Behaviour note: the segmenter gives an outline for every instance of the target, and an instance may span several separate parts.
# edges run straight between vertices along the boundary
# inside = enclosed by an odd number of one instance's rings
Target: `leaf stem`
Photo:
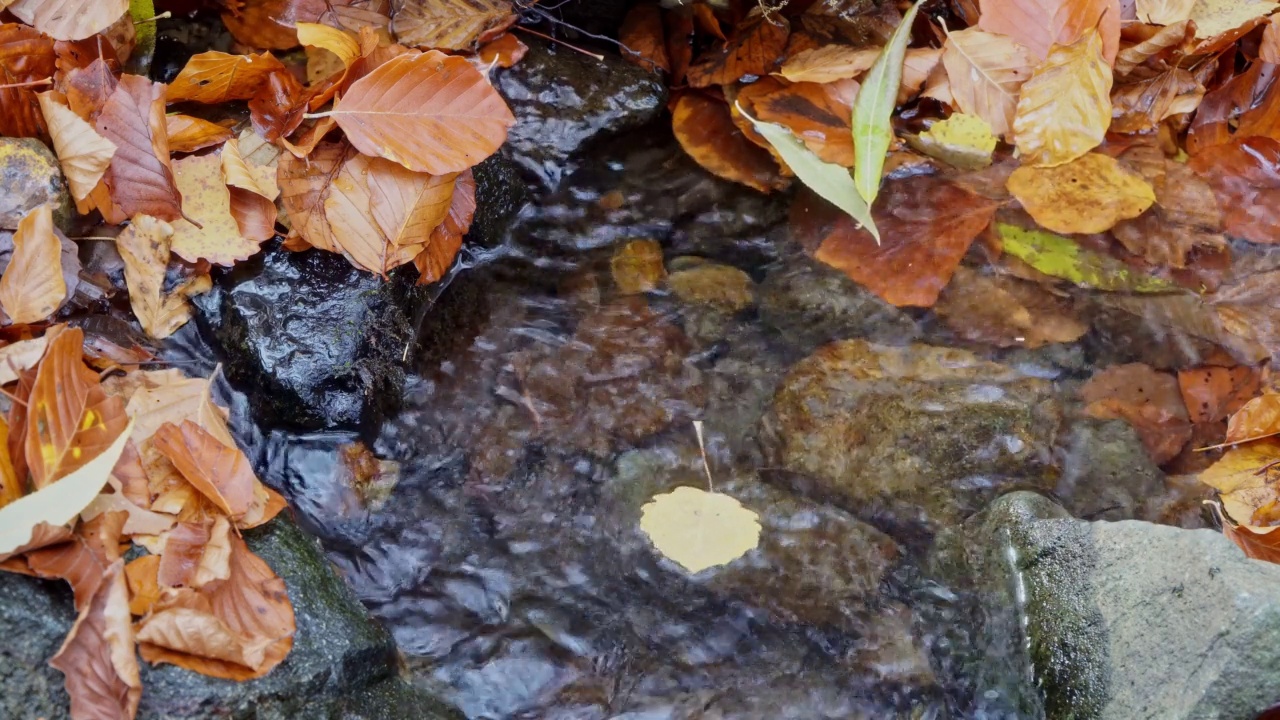
[[[150,18],[141,20],[134,21],[135,27],[139,25],[155,22],[161,19],[168,19],[172,17],[170,10],[164,12]]]
[[[714,485],[705,448],[703,433],[703,422],[697,419],[693,424],[698,441],[701,456],[704,469],[708,482],[708,488],[710,492],[715,493]]]
[[[0,85],[0,89],[6,89],[28,87],[51,84],[53,81],[52,77],[48,77],[48,78],[20,83],[15,83]]]
[[[599,62],[604,62],[604,55],[593,53],[586,50],[550,36],[523,26],[515,26],[511,29],[540,37],[553,42],[561,44],[568,48],[593,58]]]

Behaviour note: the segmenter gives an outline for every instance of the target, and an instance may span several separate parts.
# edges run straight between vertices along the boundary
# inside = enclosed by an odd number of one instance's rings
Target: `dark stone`
[[[497,72],[495,85],[513,111],[518,123],[510,131],[503,153],[548,189],[554,189],[572,169],[571,159],[593,141],[639,127],[655,117],[664,108],[667,92],[660,77],[627,62],[617,55],[606,55],[603,62],[563,46],[548,44],[535,38],[525,38],[530,50],[514,68]]]
[[[614,36],[626,15],[629,5],[634,4],[631,0],[567,0],[567,2],[555,3],[556,8],[551,14],[569,26],[569,32],[575,29],[598,35]]]
[[[472,169],[476,183],[477,209],[466,237],[469,242],[485,248],[491,248],[502,244],[508,228],[523,206],[529,202],[530,196],[525,182],[514,164],[500,154],[496,154],[483,161]]]
[[[1059,463],[1062,473],[1055,491],[1077,515],[1090,519],[1121,520],[1135,517],[1145,502],[1164,493],[1164,475],[1154,463],[1132,426],[1121,420],[1106,421],[1090,418],[1081,418],[1072,424],[1058,448]]]
[[[411,267],[391,272],[389,281],[353,267],[342,255],[313,250],[293,254],[272,242],[262,254],[218,277],[214,292],[197,299],[199,321],[221,346],[229,380],[249,395],[260,423],[304,429],[370,428],[397,404],[404,381],[404,358],[427,293],[415,285]]]
[[[0,229],[15,230],[22,218],[39,204],[49,204],[52,209],[54,222],[60,229],[67,230],[71,221],[76,217],[73,204],[56,157],[43,143],[33,138],[0,138]]]
[[[139,720],[193,719],[284,720],[295,718],[361,718],[391,720],[407,717],[403,708],[412,707],[414,718],[438,720],[454,717],[429,698],[418,695],[397,677],[396,647],[388,633],[370,617],[322,556],[318,545],[287,519],[279,518],[264,527],[244,532],[248,546],[268,563],[285,582],[294,607],[298,628],[291,654],[265,677],[240,683],[214,679],[170,665],[142,665],[143,692]],[[6,689],[0,701],[0,717],[16,720],[41,718],[59,720],[68,717],[69,703],[60,673],[47,665],[75,620],[71,592],[65,584],[5,573],[0,578],[0,681]]]

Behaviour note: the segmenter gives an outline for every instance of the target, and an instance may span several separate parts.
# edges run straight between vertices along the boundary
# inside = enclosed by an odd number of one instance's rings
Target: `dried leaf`
[[[87,122],[78,116],[49,91],[37,96],[56,153],[72,194],[77,201],[86,199],[102,178],[116,150],[115,144],[103,137]]]
[[[125,565],[125,575],[130,597],[129,609],[132,615],[139,616],[145,615],[160,596],[161,592],[157,578],[160,557],[156,555],[144,555],[133,560]]]
[[[1230,417],[1225,442],[1236,444],[1280,433],[1280,394],[1265,393],[1248,401]]]
[[[363,153],[398,162],[411,170],[439,175],[463,171],[485,159],[501,146],[515,120],[509,109],[483,75],[464,59],[429,52],[418,55],[402,55],[385,63],[351,85],[331,113],[354,146]]]
[[[1073,342],[1083,336],[1090,328],[1072,309],[1069,301],[1053,295],[1041,285],[1002,275],[986,275],[963,266],[958,267],[935,307],[935,311],[956,334],[967,340],[1002,347],[1019,346],[1034,349],[1047,344]]]
[[[457,174],[435,175],[410,171],[391,161],[378,158],[370,161],[370,172],[367,179],[370,191],[370,210],[384,236],[395,246],[419,245],[428,240],[432,232],[446,217],[450,209]]]
[[[976,27],[949,33],[943,48],[942,61],[950,80],[950,90],[956,105],[961,111],[981,118],[991,125],[992,131],[996,136],[1005,136],[1012,128],[1021,87],[1031,75],[1034,64],[1030,51],[1006,36],[985,32]]]
[[[667,51],[661,10],[655,5],[639,4],[630,9],[618,31],[619,42],[622,47],[622,54],[627,60],[644,68],[661,70],[670,74],[672,70],[670,58]]]
[[[1121,78],[1127,76],[1142,64],[1191,40],[1194,33],[1194,25],[1187,20],[1165,27],[1150,37],[1135,44],[1121,49],[1117,55],[1113,70],[1116,77]]]
[[[71,715],[75,718],[92,718],[106,720],[132,720],[136,714],[142,690],[134,647],[134,636],[129,609],[128,591],[124,576],[124,562],[118,559],[104,573],[90,603],[82,610],[62,646],[49,664],[66,675],[66,689],[71,701]]]
[[[238,138],[227,142],[222,148],[221,157],[223,177],[228,187],[230,202],[230,210],[242,237],[260,243],[273,237],[278,213],[274,200],[280,194],[276,183],[278,152],[271,163],[260,167],[251,166],[242,155]]]
[[[170,224],[139,214],[117,238],[116,245],[124,264],[124,270],[132,308],[144,330],[153,338],[162,339],[170,335],[190,319],[192,308],[181,294],[167,294],[163,292],[164,280],[170,256],[171,239],[174,231]]]
[[[108,98],[95,123],[98,132],[118,147],[103,180],[111,193],[111,199],[126,216],[146,214],[168,222],[177,221],[182,215],[181,199],[170,161],[164,110],[165,86],[135,75],[124,75]]]
[[[1004,252],[1028,264],[1041,273],[1066,280],[1082,287],[1105,291],[1128,292],[1166,292],[1176,289],[1176,286],[1162,279],[1138,273],[1114,258],[1087,250],[1071,239],[1038,230],[1027,230],[1013,225],[997,222],[994,226]]]
[[[206,259],[212,263],[229,266],[258,252],[259,242],[244,237],[231,211],[230,193],[223,178],[221,157],[216,154],[186,156],[174,162],[174,173],[182,198],[182,209],[185,216],[199,223],[202,228],[183,218],[172,223],[173,234],[170,240],[170,251],[190,262]]]
[[[0,280],[0,306],[14,323],[24,324],[36,322],[52,315],[67,297],[67,288],[62,271],[61,240],[55,235],[51,210],[48,205],[40,205],[30,211],[20,222],[13,236],[13,254]]]
[[[1260,377],[1254,369],[1242,366],[1229,367],[1210,366],[1178,371],[1178,381],[1183,400],[1193,423],[1212,423],[1221,421],[1242,408],[1260,389]]]
[[[449,210],[444,220],[433,230],[426,246],[413,260],[420,274],[419,285],[441,280],[451,266],[461,246],[463,238],[470,226],[476,209],[476,185],[472,172],[468,170],[457,176]]]
[[[1267,63],[1275,64],[1280,63],[1280,27],[1275,20],[1268,22],[1259,44],[1258,53],[1258,57],[1260,61]]]
[[[783,126],[789,130],[822,161],[850,168],[854,166],[854,146],[850,130],[852,122],[852,105],[860,86],[853,80],[841,80],[824,84],[805,82],[797,83],[763,95],[753,100],[749,109],[757,120]]]
[[[249,3],[227,3],[223,5],[222,19],[227,28],[236,39],[247,46],[271,49],[291,49],[299,44],[295,30],[296,22],[317,22],[330,5],[347,4],[322,0],[260,0]]]
[[[727,104],[697,93],[686,93],[678,99],[672,112],[675,137],[687,154],[706,170],[722,178],[743,184],[765,193],[787,186],[776,164],[767,152],[748,140],[734,124]]]
[[[0,349],[0,385],[7,385],[17,380],[21,372],[34,368],[43,357],[50,335],[45,335],[40,337],[23,340],[7,345]]]
[[[1136,15],[1138,20],[1144,23],[1159,25],[1173,25],[1189,19],[1196,0],[1136,0]]]
[[[95,519],[81,524],[69,542],[43,548],[27,553],[26,562],[36,576],[48,579],[63,579],[72,587],[77,611],[82,611],[89,603],[98,589],[104,573],[121,555],[120,547],[122,531],[127,515],[121,512],[100,515]]]
[[[808,82],[823,83],[843,79],[854,79],[872,67],[881,50],[874,47],[853,47],[845,45],[830,44],[802,51],[788,58],[778,71],[779,75],[792,82]]]
[[[395,0],[390,29],[400,43],[412,47],[446,50],[474,50],[478,39],[508,27],[518,19],[509,0]]]
[[[1081,396],[1087,404],[1086,411],[1091,416],[1103,419],[1123,419],[1133,426],[1156,464],[1163,464],[1176,457],[1191,436],[1191,424],[1175,377],[1171,374],[1158,372],[1146,364],[1134,363],[1109,367],[1095,374],[1081,389]]]
[[[258,481],[245,455],[237,447],[225,445],[196,423],[186,420],[179,426],[167,422],[156,430],[153,440],[155,447],[168,458],[185,478],[232,520],[239,520],[249,511],[253,503],[254,487]]]
[[[91,123],[95,123],[107,101],[118,86],[117,76],[105,61],[98,59],[85,68],[77,68],[67,73],[61,84],[61,90],[65,93],[69,107],[78,115]]]
[[[39,31],[58,40],[82,40],[105,30],[123,16],[128,9],[129,0],[16,0],[7,10],[24,22],[35,27]]]
[[[37,86],[25,85],[53,77],[56,69],[56,59],[53,41],[31,28],[17,23],[0,24],[0,112],[0,136],[15,137],[40,137],[45,131],[43,117],[37,102]]]
[[[1126,168],[1110,156],[1099,153],[1088,153],[1068,163],[1051,167],[1020,167],[1010,175],[1007,187],[1039,225],[1055,232],[1088,234],[1105,232],[1121,220],[1135,218],[1147,210],[1155,200],[1154,189],[1140,175]]]
[[[697,573],[712,567],[729,563],[756,548],[759,542],[760,526],[758,514],[745,508],[734,497],[682,485],[671,492],[655,496],[642,509],[640,527],[659,552],[691,573]]]
[[[347,160],[330,187],[324,201],[324,212],[336,246],[355,266],[385,276],[388,270],[411,261],[422,249],[423,238],[415,245],[395,246],[384,234],[374,216],[372,185],[391,187],[395,181],[387,177],[395,163],[359,154]]]
[[[852,111],[852,128],[856,157],[854,172],[855,185],[868,206],[872,205],[879,191],[885,158],[894,137],[891,124],[891,119],[902,80],[902,64],[914,21],[922,0],[917,0],[906,14],[862,82]]]
[[[1071,46],[1093,31],[1099,35],[1100,50],[1108,66],[1113,62],[1118,51],[1122,13],[1119,0],[980,0],[981,14],[978,25],[982,30],[1005,35],[1029,49],[1036,58],[1047,59],[1052,55],[1053,46]]]
[[[281,203],[288,216],[294,230],[312,246],[333,252],[339,251],[325,213],[325,198],[349,155],[354,152],[345,143],[319,143],[308,159],[300,159],[292,155],[282,155],[279,161],[277,179],[281,192]]]
[[[692,87],[701,88],[737,82],[747,76],[762,76],[768,74],[784,53],[790,30],[787,20],[779,14],[764,14],[760,8],[755,8],[737,29],[732,39],[719,49],[706,54],[688,68],[687,75],[688,84]]]
[[[360,46],[357,40],[349,33],[343,30],[326,25],[314,23],[297,23],[296,30],[300,43],[306,46],[321,48],[336,56],[344,68],[349,67],[361,54]]]
[[[1013,125],[1015,143],[1028,164],[1051,166],[1067,163],[1081,156],[1101,143],[1112,117],[1110,98],[1112,80],[1111,71],[1102,54],[1102,42],[1097,32],[1089,30],[1074,45],[1054,46],[1045,60],[1022,86]]]
[[[1195,111],[1205,94],[1205,89],[1189,72],[1175,68],[1145,80],[1116,87],[1112,96],[1113,116],[1110,131],[1120,133],[1144,132],[1152,130],[1169,117]]]
[[[1280,187],[1280,140],[1264,137],[1246,137],[1215,147],[1213,151],[1197,154],[1189,161],[1188,166],[1202,177],[1213,189],[1223,213],[1223,227],[1227,233],[1257,243],[1280,243]]]
[[[912,147],[922,153],[961,169],[976,170],[991,165],[992,154],[998,142],[989,124],[979,116],[960,113],[954,113],[947,118],[933,124],[928,130],[908,140]]]
[[[1230,449],[1213,465],[1199,475],[1200,481],[1217,490],[1225,512],[1235,522],[1253,526],[1270,525],[1270,518],[1260,518],[1256,515],[1261,511],[1273,512],[1278,498],[1276,483],[1280,476],[1275,466],[1280,459],[1280,442],[1274,438],[1264,438]],[[1270,528],[1251,527],[1252,531],[1269,531]]]
[[[109,494],[99,494],[81,513],[81,520],[87,522],[105,514],[122,513],[127,517],[121,532],[126,535],[156,535],[166,531],[174,525],[177,519],[175,516],[165,513],[154,512],[138,505],[122,494],[118,492]]]
[[[234,100],[247,100],[253,97],[271,74],[278,72],[287,72],[278,59],[266,52],[256,55],[235,55],[213,51],[209,51],[192,56],[178,75],[170,83],[166,92],[166,100],[170,103],[192,101],[207,104],[219,104]]]

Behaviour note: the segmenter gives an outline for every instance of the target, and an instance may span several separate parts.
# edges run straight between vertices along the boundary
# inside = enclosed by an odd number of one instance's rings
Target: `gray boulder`
[[[74,207],[56,156],[39,140],[31,138],[0,138],[0,229],[16,229],[19,221],[32,209],[42,204],[48,204],[52,207],[55,224],[64,230],[75,216]]]

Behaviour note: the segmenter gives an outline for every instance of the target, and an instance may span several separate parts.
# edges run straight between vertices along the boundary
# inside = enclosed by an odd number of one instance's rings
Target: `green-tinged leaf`
[[[1177,286],[1165,280],[1135,272],[1117,259],[1085,249],[1069,238],[1039,230],[1029,230],[1010,224],[996,223],[995,227],[1005,252],[1025,262],[1041,273],[1067,280],[1080,286],[1103,291],[1134,292],[1169,292],[1178,290]]]
[[[872,218],[868,204],[863,199],[848,170],[841,166],[823,161],[803,144],[793,133],[783,126],[754,119],[738,105],[737,109],[774,148],[795,174],[804,184],[820,196],[847,213],[862,226],[866,228],[879,244],[880,236]]]
[[[52,526],[66,525],[94,500],[103,489],[132,432],[131,420],[114,442],[97,457],[64,477],[37,491],[23,497],[0,509],[0,558],[30,543],[37,527],[43,523]]]
[[[906,14],[864,79],[853,108],[852,128],[855,150],[855,163],[854,174],[857,191],[869,206],[879,192],[884,161],[893,138],[891,120],[902,78],[902,71],[906,48],[921,0],[917,0]]]

